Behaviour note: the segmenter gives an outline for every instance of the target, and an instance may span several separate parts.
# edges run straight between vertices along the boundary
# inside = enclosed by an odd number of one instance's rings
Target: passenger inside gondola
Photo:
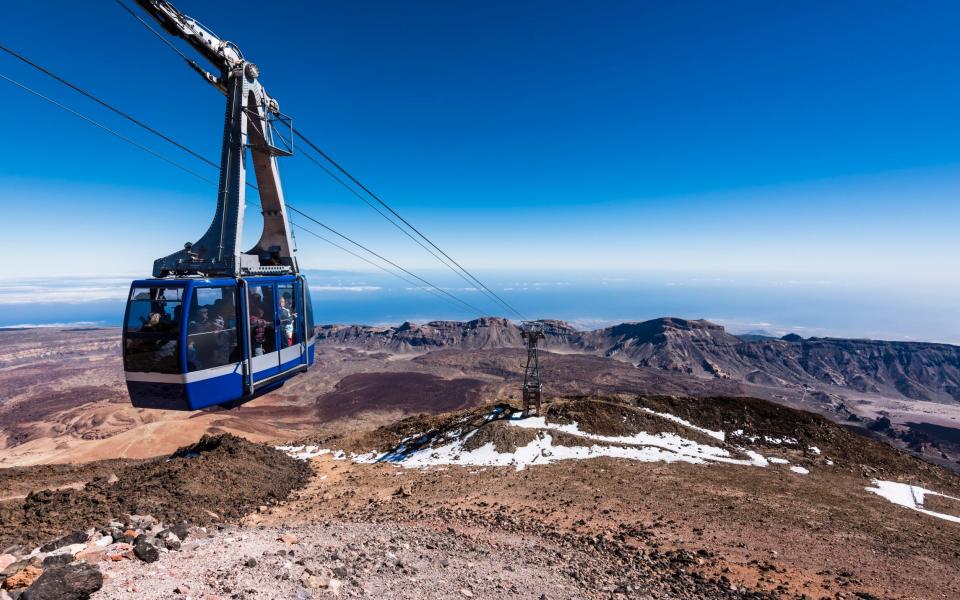
[[[190,372],[228,365],[240,360],[235,312],[231,315],[228,311],[235,311],[235,289],[231,287],[202,287],[195,290],[191,308],[190,319],[187,326],[187,365]]]
[[[275,337],[275,307],[273,287],[268,285],[258,285],[250,287],[250,327],[253,355],[258,356],[275,352],[277,343]]]
[[[179,365],[177,349],[182,288],[143,287],[131,289],[129,312],[127,320],[125,348],[125,368],[130,371],[170,373],[177,372]]]
[[[280,298],[280,321],[282,329],[282,343],[284,347],[289,347],[293,345],[294,325],[295,316],[291,310],[292,304],[290,294],[284,293]]]

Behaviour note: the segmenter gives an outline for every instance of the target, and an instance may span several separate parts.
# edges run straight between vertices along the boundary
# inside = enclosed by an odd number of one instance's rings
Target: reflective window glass
[[[149,332],[156,333],[179,330],[180,312],[182,310],[183,288],[147,287],[143,288],[133,288],[130,295],[128,316],[126,326],[127,332]]]
[[[276,304],[272,285],[250,285],[249,290],[250,333],[253,355],[258,356],[271,353],[277,351],[275,322],[276,316]]]
[[[231,364],[240,361],[237,326],[236,288],[232,286],[219,286],[215,287],[198,287],[194,289],[187,326],[187,371],[197,371]]]
[[[135,372],[176,373],[181,372],[179,360],[179,343],[180,321],[184,288],[174,287],[144,287],[131,289],[127,320],[125,327],[127,335],[124,350],[125,370]]]
[[[295,290],[294,285],[277,285],[279,306],[278,311],[280,330],[280,337],[281,347],[289,347],[300,343],[301,338],[300,330],[302,326],[300,320],[300,313],[301,311]]]

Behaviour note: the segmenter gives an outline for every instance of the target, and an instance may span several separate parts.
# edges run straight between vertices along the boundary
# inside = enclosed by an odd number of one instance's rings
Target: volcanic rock
[[[22,600],[85,600],[102,587],[103,579],[100,569],[87,563],[81,562],[46,570],[22,595]]]
[[[148,563],[153,562],[159,559],[159,551],[154,545],[150,543],[145,535],[141,535],[136,540],[133,547],[133,550],[138,559]]]

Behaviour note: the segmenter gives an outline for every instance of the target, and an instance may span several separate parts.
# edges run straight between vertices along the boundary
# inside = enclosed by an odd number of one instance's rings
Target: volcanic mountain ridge
[[[541,346],[547,350],[583,353],[613,358],[642,367],[650,367],[708,378],[731,379],[764,385],[824,384],[887,397],[951,404],[960,403],[960,347],[945,344],[833,338],[802,338],[792,334],[780,339],[743,339],[727,332],[723,326],[708,321],[665,317],[642,322],[628,323],[590,331],[580,331],[562,321],[544,320],[546,338]],[[353,347],[371,351],[409,352],[419,353],[444,348],[472,349],[517,348],[524,346],[519,326],[506,319],[488,317],[466,322],[435,321],[420,325],[407,322],[397,327],[384,327],[329,325],[319,328],[318,344]]]

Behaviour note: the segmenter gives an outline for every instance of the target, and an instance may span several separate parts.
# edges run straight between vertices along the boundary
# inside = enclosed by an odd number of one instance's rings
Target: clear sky
[[[957,2],[391,2],[277,2],[266,12],[262,2],[181,0],[176,5],[235,43],[261,68],[261,81],[301,129],[469,268],[496,270],[647,270],[774,274],[777,278],[955,289],[960,286],[960,107],[960,44],[956,44]],[[7,102],[6,141],[0,148],[0,196],[5,255],[0,278],[71,274],[147,274],[154,259],[198,237],[210,220],[214,189],[0,81]],[[43,1],[5,5],[0,40],[217,160],[225,99],[113,2]],[[412,269],[433,266],[433,259],[299,156],[281,161],[288,200]],[[5,55],[0,70],[201,171],[204,166]],[[303,233],[298,237],[302,264],[311,268],[356,270],[367,266]]]

